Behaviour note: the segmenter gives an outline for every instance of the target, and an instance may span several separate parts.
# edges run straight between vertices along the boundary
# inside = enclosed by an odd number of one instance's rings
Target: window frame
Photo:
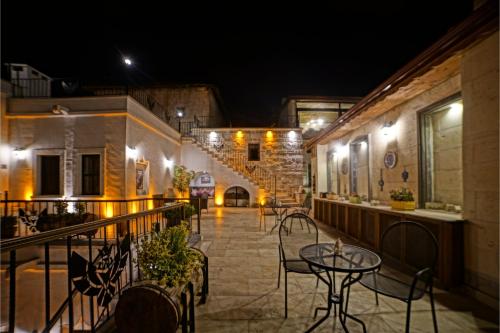
[[[76,148],[75,151],[75,159],[73,179],[73,197],[96,197],[96,198],[104,196],[105,172],[105,161],[106,157],[105,148]],[[83,169],[82,171],[83,163],[83,155],[100,155],[99,168],[99,194],[83,194],[83,187],[82,189],[83,181]]]
[[[33,197],[48,198],[59,198],[64,196],[65,190],[64,192],[65,186],[64,178],[65,170],[65,149],[35,149],[33,156],[33,183],[34,193]],[[42,171],[42,166],[41,164],[42,156],[59,156],[59,194],[42,194],[42,185],[41,181],[42,177],[41,173]]]
[[[427,160],[428,151],[427,147],[423,141],[425,138],[424,131],[426,130],[425,121],[425,116],[432,113],[438,109],[444,107],[444,106],[460,100],[463,102],[463,97],[460,91],[454,94],[440,100],[425,107],[417,112],[417,143],[419,148],[418,151],[418,204],[420,208],[425,208],[425,203],[429,197],[429,191],[432,191],[432,183],[429,187],[428,180],[428,167],[424,164]],[[463,117],[462,119],[462,129],[463,127]],[[463,145],[462,147],[462,153],[463,151]],[[432,194],[430,196],[432,199]]]
[[[81,180],[80,178],[81,184],[81,195],[100,195],[101,193],[100,185],[101,171],[101,164],[100,162],[101,158],[101,154],[81,154]],[[96,156],[98,160],[97,163],[98,168],[96,172],[91,172],[85,173],[85,165],[84,163],[85,159],[90,157],[95,158]],[[91,177],[91,189],[90,193],[85,193],[85,181],[87,177]],[[95,177],[97,177],[97,188],[94,188],[95,184]]]
[[[247,148],[247,160],[253,162],[257,162],[261,161],[261,154],[260,143],[248,143]],[[258,155],[258,159],[250,159],[251,153],[250,155],[251,147],[251,146],[256,147],[258,147],[257,153]]]

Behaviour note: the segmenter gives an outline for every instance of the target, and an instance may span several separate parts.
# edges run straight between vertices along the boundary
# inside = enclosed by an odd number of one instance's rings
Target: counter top
[[[349,201],[335,200],[323,198],[317,198],[317,197],[313,199],[322,201],[335,203],[340,204],[347,206],[357,207],[374,210],[386,212],[394,213],[402,215],[420,217],[451,222],[462,222],[463,220],[462,214],[442,211],[424,209],[408,210],[394,210],[389,206],[381,205],[373,206],[366,202],[360,204],[350,203]]]

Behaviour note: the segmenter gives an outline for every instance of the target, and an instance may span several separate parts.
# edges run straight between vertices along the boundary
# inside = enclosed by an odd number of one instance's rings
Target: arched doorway
[[[249,198],[250,196],[248,191],[242,187],[238,186],[235,186],[230,188],[225,192],[224,197],[224,206],[229,207],[249,207]]]

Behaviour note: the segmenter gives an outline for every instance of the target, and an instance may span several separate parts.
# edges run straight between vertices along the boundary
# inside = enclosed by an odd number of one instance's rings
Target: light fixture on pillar
[[[132,160],[136,161],[138,157],[138,152],[137,148],[133,147],[130,147],[126,146],[126,154],[129,159],[134,159]]]
[[[13,153],[14,155],[17,159],[22,160],[26,159],[27,153],[26,149],[22,148],[16,148]]]

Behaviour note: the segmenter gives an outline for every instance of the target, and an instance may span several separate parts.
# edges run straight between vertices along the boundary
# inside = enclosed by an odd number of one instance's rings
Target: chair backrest
[[[435,236],[429,229],[420,223],[409,221],[401,221],[392,224],[384,231],[381,241],[381,253],[384,261],[401,261],[404,257],[405,267],[405,271],[414,274],[419,271],[426,268],[430,268],[430,274],[425,274],[420,280],[428,280],[432,275],[437,261],[438,251],[438,244]]]
[[[300,213],[293,213],[288,215],[281,221],[279,231],[280,246],[282,257],[285,262],[288,260],[300,260],[299,251],[304,246],[318,243],[318,229],[314,221],[307,215]]]

